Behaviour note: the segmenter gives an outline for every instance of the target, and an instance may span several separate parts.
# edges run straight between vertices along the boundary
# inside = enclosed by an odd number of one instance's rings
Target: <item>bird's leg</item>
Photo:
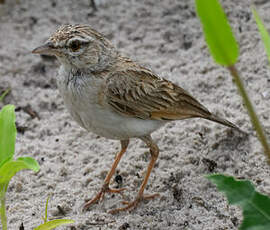
[[[109,184],[111,179],[115,172],[117,166],[120,161],[121,158],[126,151],[127,148],[129,143],[129,140],[121,140],[121,150],[116,156],[113,164],[110,171],[107,174],[102,187],[98,194],[92,199],[84,204],[83,210],[87,210],[90,206],[100,200],[102,200],[106,192],[107,193],[121,193],[126,188],[114,189],[109,188]]]
[[[120,208],[114,209],[110,211],[108,211],[112,214],[119,213],[117,212],[123,211],[127,211],[127,210],[135,208],[141,201],[148,199],[152,199],[158,196],[159,196],[159,194],[145,195],[143,193],[148,181],[150,175],[156,161],[158,157],[159,153],[159,149],[157,145],[155,144],[150,136],[144,136],[146,137],[141,137],[141,141],[142,139],[147,145],[150,149],[151,157],[150,163],[149,163],[145,177],[141,185],[138,193],[134,201],[130,202],[125,201],[121,202],[126,206]]]

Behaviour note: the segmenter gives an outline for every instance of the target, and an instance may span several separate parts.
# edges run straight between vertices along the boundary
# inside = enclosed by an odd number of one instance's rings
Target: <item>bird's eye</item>
[[[74,52],[78,51],[79,50],[81,45],[79,41],[77,40],[75,40],[71,42],[69,46],[70,49]]]

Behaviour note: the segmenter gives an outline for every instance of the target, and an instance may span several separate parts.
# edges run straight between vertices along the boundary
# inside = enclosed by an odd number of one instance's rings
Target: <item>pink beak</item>
[[[56,51],[56,47],[55,49],[53,45],[51,42],[48,42],[43,45],[36,48],[31,52],[35,54],[40,54],[55,55]]]

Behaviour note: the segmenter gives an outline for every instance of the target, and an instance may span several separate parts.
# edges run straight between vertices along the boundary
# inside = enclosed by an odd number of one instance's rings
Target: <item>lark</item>
[[[87,25],[63,25],[41,46],[31,52],[38,54],[55,55],[61,64],[57,78],[57,84],[65,105],[73,118],[79,125],[88,131],[109,139],[120,140],[121,150],[116,156],[112,166],[108,173],[100,190],[94,198],[84,204],[84,210],[103,199],[105,193],[122,193],[124,188],[116,189],[109,186],[112,177],[121,158],[126,151],[131,138],[140,138],[150,150],[151,159],[137,195],[132,202],[123,201],[123,206],[109,211],[113,213],[134,209],[143,200],[155,198],[159,194],[145,195],[144,191],[152,170],[159,155],[159,148],[151,137],[152,133],[167,123],[172,121],[193,118],[201,118],[213,121],[232,128],[240,130],[234,124],[213,114],[185,90],[173,83],[160,77],[148,69],[143,67],[130,59],[122,55],[105,36],[93,29]]]

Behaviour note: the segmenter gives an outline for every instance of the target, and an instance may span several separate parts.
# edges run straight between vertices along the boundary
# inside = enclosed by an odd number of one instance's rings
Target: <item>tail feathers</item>
[[[246,133],[243,131],[235,125],[229,121],[219,117],[215,115],[211,114],[210,116],[204,117],[205,119],[213,121],[218,123],[232,128],[237,130],[242,133]]]

